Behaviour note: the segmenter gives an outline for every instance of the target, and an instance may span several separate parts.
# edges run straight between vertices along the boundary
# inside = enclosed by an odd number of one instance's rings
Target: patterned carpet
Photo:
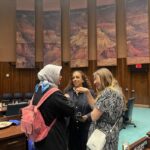
[[[144,108],[138,107],[134,107],[132,117],[132,122],[134,122],[135,123],[137,127],[135,129],[133,125],[129,125],[125,128],[127,129],[122,129],[120,133],[119,140],[118,150],[122,150],[122,144],[124,143],[128,143],[130,144],[134,142],[144,136],[145,136],[148,131],[150,131],[150,108]]]

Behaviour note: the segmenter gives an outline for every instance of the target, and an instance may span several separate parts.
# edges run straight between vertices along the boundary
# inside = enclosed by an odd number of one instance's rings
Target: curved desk
[[[150,137],[144,136],[146,137],[144,137],[129,145],[129,150],[150,150]]]
[[[21,130],[20,125],[12,125],[8,127],[3,129],[0,129],[0,150],[26,150],[27,148],[27,142],[26,138],[24,134]],[[7,119],[7,118],[4,119],[0,118],[0,120],[4,120],[3,121]]]

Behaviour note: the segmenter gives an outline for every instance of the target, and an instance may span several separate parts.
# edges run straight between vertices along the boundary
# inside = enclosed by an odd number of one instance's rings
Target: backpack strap
[[[50,95],[59,90],[60,89],[54,87],[50,89],[42,96],[42,97],[38,103],[35,107],[36,107],[36,109],[40,107],[41,105]]]

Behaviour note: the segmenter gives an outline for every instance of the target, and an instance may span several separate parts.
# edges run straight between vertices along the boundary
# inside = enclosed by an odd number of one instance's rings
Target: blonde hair
[[[100,87],[99,92],[102,91],[107,87],[111,86],[112,84],[112,82],[114,78],[111,72],[106,68],[102,68],[100,69],[95,72],[94,72],[93,76],[94,74],[94,79],[97,75],[100,79],[101,85],[101,89]]]
[[[98,96],[105,88],[109,87],[114,90],[118,91],[122,93],[122,90],[118,83],[118,82],[114,77],[112,73],[106,68],[102,68],[100,69],[95,72],[94,72],[93,76],[94,74],[94,79],[97,75],[99,77],[101,86],[98,90],[97,88]]]

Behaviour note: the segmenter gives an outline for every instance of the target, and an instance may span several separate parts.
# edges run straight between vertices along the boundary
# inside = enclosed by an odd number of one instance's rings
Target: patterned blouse
[[[106,88],[101,94],[96,103],[96,105],[95,107],[99,109],[102,113],[103,112],[102,116],[97,120],[97,122],[92,124],[89,131],[89,137],[95,128],[101,129],[101,130],[106,132],[110,131],[115,123],[116,123],[115,127],[113,128],[112,132],[108,134],[105,146],[104,145],[104,150],[117,150],[118,148],[118,143],[119,133],[122,123],[122,118],[121,116],[123,112],[124,106],[123,95],[118,92],[110,88]],[[118,120],[117,124],[116,122]],[[118,119],[119,117],[119,120]]]

